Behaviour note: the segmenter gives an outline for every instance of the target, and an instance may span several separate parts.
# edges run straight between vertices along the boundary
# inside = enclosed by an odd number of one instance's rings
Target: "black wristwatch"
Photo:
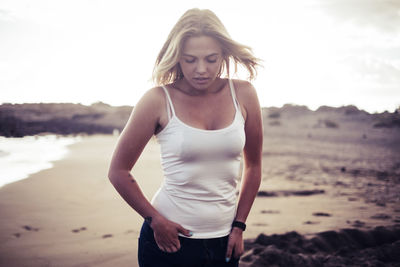
[[[240,229],[243,231],[245,231],[246,227],[246,224],[242,222],[238,221],[234,221],[232,224],[232,228],[235,227],[239,228]]]

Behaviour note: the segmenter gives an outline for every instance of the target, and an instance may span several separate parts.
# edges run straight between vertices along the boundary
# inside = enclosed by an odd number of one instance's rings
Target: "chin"
[[[192,87],[199,90],[206,90],[211,86],[212,86],[216,79],[210,79],[203,83],[200,83],[193,79],[194,80],[190,80],[190,82],[189,82]]]
[[[192,87],[196,89],[197,90],[207,90],[210,86],[210,84],[199,85],[197,84],[192,84]]]

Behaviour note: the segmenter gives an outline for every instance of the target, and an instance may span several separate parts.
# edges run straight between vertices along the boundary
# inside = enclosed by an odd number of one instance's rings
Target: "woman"
[[[191,9],[187,11],[173,28],[157,59],[154,71],[154,80],[161,85],[148,91],[136,105],[128,122],[120,137],[110,165],[109,176],[111,182],[127,203],[145,219],[139,239],[138,257],[140,266],[238,266],[239,257],[243,252],[243,240],[242,233],[245,229],[245,222],[259,187],[261,174],[262,127],[260,107],[255,90],[249,82],[238,80],[222,79],[221,75],[224,71],[229,75],[230,63],[243,64],[253,79],[258,61],[252,54],[250,48],[237,43],[231,39],[226,30],[215,14],[208,10]],[[161,157],[164,174],[164,182],[150,203],[144,196],[130,172],[152,135],[156,136],[161,148]],[[236,186],[239,174],[241,154],[243,154],[244,161],[240,194],[237,202]]]

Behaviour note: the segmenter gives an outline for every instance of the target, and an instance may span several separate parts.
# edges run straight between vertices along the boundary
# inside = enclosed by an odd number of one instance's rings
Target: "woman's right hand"
[[[166,219],[167,218],[161,216],[153,217],[150,225],[153,230],[155,240],[158,246],[162,251],[170,253],[177,252],[180,248],[180,242],[178,236],[178,232],[188,237],[192,236],[192,232],[184,228],[180,225],[176,223]]]

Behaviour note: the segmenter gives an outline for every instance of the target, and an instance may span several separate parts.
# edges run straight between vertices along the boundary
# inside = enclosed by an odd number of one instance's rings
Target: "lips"
[[[197,78],[193,78],[197,83],[202,84],[207,83],[209,80],[209,78],[199,77]]]

